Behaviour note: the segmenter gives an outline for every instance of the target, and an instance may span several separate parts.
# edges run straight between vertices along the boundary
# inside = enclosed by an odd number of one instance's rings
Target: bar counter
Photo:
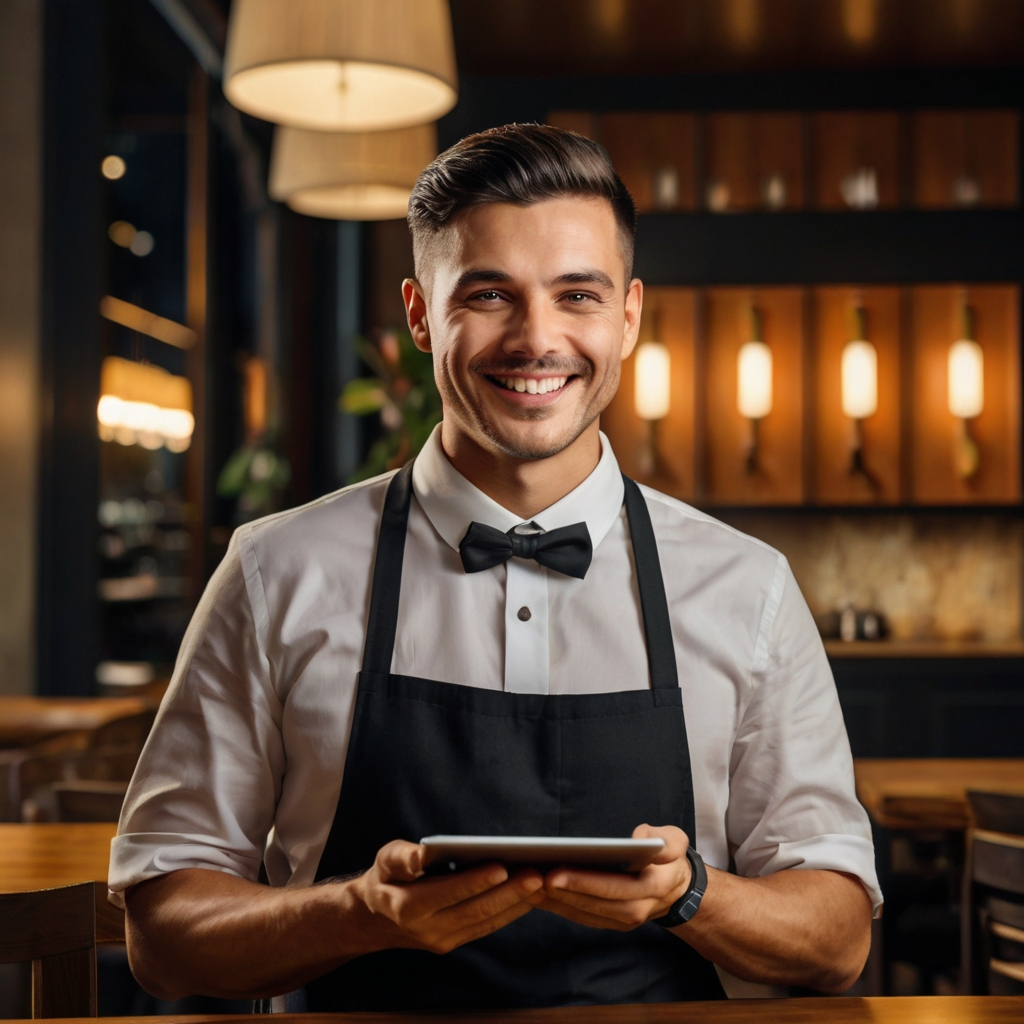
[[[964,1024],[1020,1024],[1024,1019],[1024,997],[935,996],[931,997],[815,998],[768,1000],[734,1000],[722,1002],[569,1007],[506,1011],[483,1011],[437,1014],[372,1013],[332,1014],[273,1014],[275,1024],[443,1024],[453,1021],[466,1024],[636,1024],[762,1024],[765,1020],[777,1024]],[[263,1024],[266,1015],[176,1015],[172,1017],[113,1017],[54,1019],[53,1024],[236,1024]]]

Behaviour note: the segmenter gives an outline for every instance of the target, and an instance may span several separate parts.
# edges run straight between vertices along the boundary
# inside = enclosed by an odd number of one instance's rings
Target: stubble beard
[[[499,425],[485,414],[483,403],[473,404],[463,399],[446,368],[443,378],[438,381],[444,405],[456,412],[463,421],[486,439],[494,449],[509,457],[522,460],[538,460],[553,457],[572,445],[598,417],[608,403],[600,400],[605,393],[609,402],[618,382],[606,377],[596,393],[577,405],[573,419],[557,438],[528,442],[500,429]],[[578,378],[572,386],[587,392],[595,378],[595,367],[584,358],[558,358],[525,361],[479,362],[469,366],[470,376],[502,374],[545,374]],[[512,413],[519,422],[542,421],[553,416],[550,406],[520,407]]]

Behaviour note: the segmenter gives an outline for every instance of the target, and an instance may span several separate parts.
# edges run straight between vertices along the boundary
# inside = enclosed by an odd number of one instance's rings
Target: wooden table
[[[536,1010],[473,1012],[454,1014],[399,1014],[377,1013],[323,1014],[274,1014],[274,1024],[449,1024],[454,1020],[460,1024],[577,1024],[765,1024],[766,1020],[774,1024],[1019,1024],[1024,1018],[1024,997],[915,997],[907,998],[816,998],[773,1000],[734,1000],[725,1002],[572,1007]],[[235,1024],[265,1024],[267,1016],[203,1015],[165,1017],[89,1018],[54,1020],[52,1024]]]
[[[964,829],[971,823],[966,793],[969,789],[1024,794],[1024,759],[862,759],[855,760],[856,789],[858,797],[877,825],[892,829]]]
[[[138,714],[153,706],[152,701],[141,697],[58,698],[23,696],[0,696],[0,747],[25,746],[61,732],[90,731],[119,718]]]
[[[124,942],[124,913],[107,900],[107,881],[111,841],[117,830],[117,823],[64,823],[22,824],[0,823],[0,892],[15,892],[42,889],[91,881],[96,884],[97,940],[101,942]]]

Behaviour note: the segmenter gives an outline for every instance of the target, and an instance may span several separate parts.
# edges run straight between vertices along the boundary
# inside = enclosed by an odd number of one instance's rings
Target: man
[[[638,335],[643,285],[631,276],[635,207],[600,147],[571,133],[528,124],[473,135],[442,155],[422,174],[409,203],[417,276],[402,287],[415,344],[432,354],[445,418],[412,466],[238,530],[190,625],[167,698],[133,781],[112,855],[111,889],[124,894],[132,969],[156,995],[268,996],[306,986],[311,1009],[452,1008],[715,998],[723,995],[721,977],[841,992],[856,980],[867,955],[872,907],[880,905],[869,826],[854,796],[851,758],[831,674],[809,613],[783,556],[681,503],[624,479],[598,424]],[[547,873],[485,865],[444,877],[424,876],[420,836],[433,834],[661,836],[665,851],[637,876],[562,868]],[[262,861],[272,886],[256,884]]]

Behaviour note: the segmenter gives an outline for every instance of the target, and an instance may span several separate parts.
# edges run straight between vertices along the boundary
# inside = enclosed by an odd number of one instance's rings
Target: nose
[[[504,353],[514,355],[529,359],[538,359],[557,350],[558,337],[555,312],[548,303],[539,298],[525,297],[519,305],[519,316],[513,319],[502,345]]]

